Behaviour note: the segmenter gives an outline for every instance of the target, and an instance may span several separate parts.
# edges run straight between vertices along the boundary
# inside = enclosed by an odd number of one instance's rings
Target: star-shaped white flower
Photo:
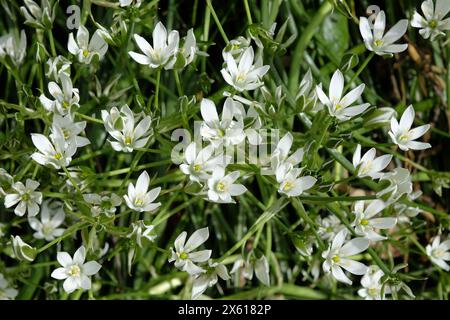
[[[224,104],[222,112],[221,119],[219,119],[216,106],[213,101],[203,98],[201,102],[201,114],[204,121],[201,125],[200,129],[200,133],[204,140],[211,142],[214,146],[216,148],[223,144],[225,146],[240,144],[245,138],[245,134],[243,124],[238,121],[233,120],[235,113],[235,104],[239,103],[230,98],[227,98]]]
[[[47,241],[51,241],[60,236],[64,233],[65,229],[58,227],[63,223],[65,218],[65,214],[61,205],[51,205],[49,201],[45,201],[42,206],[40,214],[41,218],[40,220],[34,217],[29,218],[29,223],[31,228],[36,231],[33,235],[36,239],[44,239]]]
[[[17,216],[23,216],[28,210],[28,216],[31,217],[37,215],[39,212],[39,206],[42,202],[42,193],[35,191],[38,187],[40,185],[39,182],[29,179],[27,179],[25,185],[21,181],[12,184],[13,193],[6,193],[5,198],[4,204],[6,208],[9,208],[17,204],[17,205],[14,211]]]
[[[128,188],[128,194],[124,196],[126,203],[129,208],[138,212],[150,212],[155,210],[161,206],[160,202],[156,203],[152,203],[158,196],[162,188],[160,187],[155,188],[149,191],[148,190],[150,183],[150,178],[147,172],[143,171],[138,178],[135,186],[131,183],[129,183]]]
[[[208,179],[207,184],[209,189],[207,194],[209,200],[214,202],[221,203],[235,203],[235,200],[232,199],[233,196],[239,196],[246,192],[247,188],[241,184],[235,184],[234,182],[238,179],[240,175],[239,171],[234,171],[226,175],[225,174],[225,168],[219,166],[213,170],[212,176]]]
[[[369,246],[369,240],[365,238],[355,238],[345,243],[345,240],[348,234],[346,228],[337,234],[327,250],[322,253],[322,256],[325,260],[322,266],[325,273],[331,273],[336,280],[351,285],[352,281],[346,276],[342,269],[342,268],[356,275],[362,275],[366,273],[367,267],[362,263],[351,259],[350,257],[366,250]]]
[[[450,239],[447,240],[441,243],[440,236],[436,236],[431,243],[426,246],[426,252],[431,261],[438,266],[444,270],[449,272],[450,267],[446,261],[450,261]]]
[[[433,0],[426,0],[421,4],[421,8],[424,15],[422,17],[416,10],[411,21],[411,26],[416,28],[420,28],[419,32],[425,40],[431,37],[432,42],[436,37],[441,35],[444,36],[446,30],[450,30],[450,18],[444,19],[450,10],[450,0],[436,0],[436,6],[435,8]]]
[[[132,59],[133,59],[140,64],[146,65],[154,69],[162,67],[166,69],[172,69],[176,59],[176,55],[179,44],[179,36],[178,31],[174,30],[167,35],[167,30],[161,22],[158,22],[155,27],[152,34],[153,42],[153,47],[142,37],[134,33],[134,38],[136,43],[143,54],[138,53],[131,51],[128,52]]]
[[[381,178],[383,174],[381,171],[386,168],[392,159],[392,155],[384,155],[376,158],[376,149],[372,148],[368,151],[361,157],[361,145],[358,144],[352,159],[353,165],[357,171],[357,176],[362,177],[368,176],[373,179],[377,179]]]
[[[123,105],[120,111],[114,106],[109,112],[103,109],[101,113],[105,128],[108,132],[116,141],[108,140],[115,151],[131,152],[135,149],[144,147],[150,137],[151,132],[150,128],[152,120],[150,116],[145,116],[139,121],[141,115],[135,115],[127,105]]]
[[[340,70],[336,70],[333,75],[330,83],[328,96],[323,92],[321,85],[316,86],[316,92],[319,99],[323,104],[327,106],[330,115],[337,118],[338,120],[343,121],[347,120],[364,112],[370,105],[369,103],[365,103],[352,106],[353,103],[360,99],[365,87],[365,83],[360,85],[343,96],[344,92],[344,76]]]
[[[78,61],[82,63],[89,64],[94,56],[98,56],[101,60],[106,53],[108,49],[108,45],[104,39],[102,38],[100,30],[96,30],[89,42],[89,32],[84,25],[80,25],[77,34],[77,40],[75,41],[73,33],[70,33],[68,43],[68,51],[73,55],[77,56]]]
[[[48,85],[48,90],[50,94],[53,98],[53,100],[49,99],[43,94],[40,95],[39,99],[44,108],[48,111],[65,115],[72,113],[73,110],[79,108],[79,92],[77,88],[73,88],[73,85],[69,75],[64,72],[60,72],[58,75],[61,86],[61,88],[57,83],[52,81]]]
[[[254,63],[254,52],[252,47],[250,45],[242,54],[238,64],[232,54],[228,52],[223,55],[227,66],[221,70],[221,74],[227,83],[240,92],[248,90],[253,90],[263,85],[262,78],[268,71],[270,67],[267,65],[262,66],[258,63]]]
[[[180,165],[180,169],[184,174],[189,175],[189,180],[200,183],[207,180],[211,177],[211,172],[215,170],[219,166],[224,166],[228,165],[231,161],[231,156],[227,156],[221,155],[213,157],[213,154],[215,150],[213,145],[211,144],[202,149],[198,147],[196,142],[191,142],[187,147],[184,155],[185,163]]]
[[[211,250],[202,250],[194,252],[194,250],[203,244],[209,238],[209,230],[207,226],[194,232],[186,242],[187,232],[183,231],[175,240],[174,245],[175,250],[171,249],[171,257],[167,260],[171,262],[175,261],[175,267],[187,272],[192,275],[198,275],[206,270],[203,269],[195,264],[207,261],[210,257],[212,252]]]
[[[88,290],[91,289],[91,281],[90,276],[94,275],[101,269],[101,265],[95,261],[90,261],[85,263],[86,255],[86,250],[84,246],[81,246],[74,254],[73,258],[66,252],[57,252],[57,259],[62,267],[55,269],[50,276],[58,280],[64,280],[63,287],[65,291],[69,294],[78,289]]]
[[[361,236],[365,237],[371,241],[378,241],[383,240],[388,238],[382,236],[375,231],[375,229],[389,229],[395,226],[397,222],[396,218],[391,217],[373,218],[378,214],[384,209],[386,208],[386,204],[382,201],[377,199],[378,200],[371,201],[369,205],[364,209],[365,201],[356,201],[354,211],[355,219],[352,225],[355,229],[355,233]]]
[[[31,138],[35,146],[39,151],[32,154],[31,158],[38,163],[42,165],[49,165],[57,169],[70,164],[72,157],[75,153],[77,148],[75,140],[67,142],[62,131],[59,127],[55,127],[49,140],[45,135],[32,133]]]
[[[404,112],[399,123],[395,117],[391,118],[391,127],[389,133],[389,135],[395,144],[397,144],[401,150],[406,151],[410,149],[415,150],[421,150],[431,148],[431,145],[428,143],[414,141],[422,136],[429,130],[430,126],[429,124],[423,125],[413,129],[411,129],[414,120],[415,114],[414,108],[411,104]]]
[[[408,19],[403,19],[399,21],[385,34],[386,22],[385,11],[380,11],[377,15],[372,32],[370,24],[367,18],[363,17],[360,17],[359,28],[365,44],[366,48],[378,55],[391,55],[394,53],[404,52],[407,48],[409,44],[393,44],[398,40],[406,33],[408,25]]]

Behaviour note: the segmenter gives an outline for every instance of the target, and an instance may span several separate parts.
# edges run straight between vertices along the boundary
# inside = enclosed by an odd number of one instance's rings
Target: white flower
[[[254,271],[253,265],[250,261],[250,254],[245,261],[242,255],[238,257],[234,263],[232,268],[230,272],[230,274],[241,273],[242,271],[242,275],[245,279],[252,280]]]
[[[212,260],[209,260],[204,273],[197,274],[193,282],[191,299],[195,300],[202,294],[205,292],[208,287],[214,286],[217,282],[219,276],[223,280],[229,280],[230,278],[226,267],[222,263],[212,262]]]
[[[178,31],[174,30],[167,35],[167,30],[161,22],[158,22],[155,27],[152,34],[153,42],[153,47],[142,37],[136,34],[134,36],[135,41],[139,48],[144,54],[137,53],[132,51],[127,52],[133,59],[140,64],[146,65],[154,69],[162,67],[166,69],[172,69],[176,59],[176,55],[179,44],[179,36]]]
[[[160,187],[155,188],[147,192],[148,188],[150,184],[150,178],[147,172],[143,171],[138,178],[135,186],[131,183],[129,183],[128,188],[128,194],[124,196],[126,203],[129,208],[138,212],[149,212],[155,210],[161,206],[160,202],[156,203],[152,203],[158,196],[162,188]]]
[[[83,198],[87,203],[91,204],[91,212],[94,217],[104,213],[107,217],[112,217],[116,211],[116,207],[122,203],[122,199],[114,193],[109,194],[111,195],[101,194],[83,194]]]
[[[249,255],[245,261],[242,256],[239,256],[235,262],[230,273],[232,274],[239,273],[239,270],[242,269],[242,276],[248,280],[252,280],[254,272],[259,281],[261,281],[265,286],[270,286],[269,265],[267,259],[264,255],[257,259]],[[252,264],[251,259],[253,262]]]
[[[241,36],[239,36],[235,39],[232,39],[225,47],[222,51],[222,56],[225,61],[226,57],[227,56],[225,55],[230,54],[235,58],[236,62],[238,62],[242,56],[243,52],[250,46],[250,41],[252,41]]]
[[[201,263],[206,261],[210,258],[212,251],[210,250],[204,250],[193,252],[196,249],[208,239],[209,235],[209,230],[207,226],[194,232],[186,242],[187,233],[184,231],[177,237],[174,243],[175,252],[171,247],[171,257],[167,260],[170,262],[175,261],[175,267],[187,272],[193,276],[206,271],[194,263]]]
[[[178,65],[178,58],[176,62],[175,66],[173,67],[184,68],[188,65],[194,60],[195,56],[198,51],[198,47],[197,47],[195,35],[193,31],[193,29],[189,29],[186,36],[184,40],[183,46],[178,49],[178,53],[181,54],[183,63],[179,66]]]
[[[403,168],[397,168],[392,171],[384,174],[380,181],[387,180],[390,184],[382,190],[377,193],[377,197],[380,197],[386,194],[389,194],[389,198],[388,202],[391,203],[395,202],[404,194],[410,194],[412,191],[412,183],[410,173],[407,169]]]
[[[397,144],[401,150],[406,151],[410,149],[415,150],[421,150],[426,149],[432,146],[428,143],[418,142],[414,140],[422,136],[429,130],[430,126],[429,124],[423,125],[413,129],[411,129],[415,116],[415,112],[413,106],[411,105],[404,111],[399,123],[395,117],[391,118],[391,130],[389,131],[389,135],[395,144]]]
[[[201,125],[200,129],[200,133],[204,140],[210,141],[214,146],[216,148],[223,144],[225,146],[240,144],[245,139],[245,135],[242,123],[233,120],[235,113],[235,104],[239,103],[230,98],[227,98],[223,107],[221,121],[219,118],[216,107],[213,101],[205,98],[201,102],[201,114],[204,121]]]
[[[22,30],[19,37],[16,33],[12,32],[0,37],[0,58],[7,56],[9,56],[14,64],[19,67],[23,62],[26,55],[26,48],[27,42],[26,35],[24,30]]]
[[[365,88],[365,84],[361,84],[343,96],[344,90],[344,76],[340,70],[336,70],[331,79],[328,96],[323,92],[321,85],[316,86],[316,92],[319,99],[323,104],[327,106],[330,115],[337,118],[338,120],[343,121],[347,120],[364,112],[370,105],[369,103],[365,103],[352,106],[351,105],[360,98]]]
[[[395,226],[397,222],[396,218],[389,217],[381,218],[372,218],[386,208],[386,204],[380,200],[374,200],[364,209],[365,201],[356,201],[354,209],[355,219],[352,225],[355,229],[355,233],[361,236],[365,237],[371,241],[378,241],[383,240],[388,238],[378,234],[374,229],[389,229]]]
[[[57,259],[62,267],[55,269],[50,276],[60,281],[61,280],[65,279],[63,286],[64,290],[69,294],[78,289],[88,290],[91,289],[91,281],[90,276],[94,275],[101,269],[101,265],[95,261],[90,261],[85,263],[86,255],[86,250],[84,246],[81,246],[74,254],[73,258],[66,252],[57,252]]]
[[[142,120],[136,125],[141,115],[135,115],[127,105],[124,105],[120,111],[114,106],[110,111],[102,110],[102,120],[103,118],[105,128],[108,132],[116,141],[108,140],[115,151],[131,152],[136,148],[141,148],[145,146],[149,138],[150,133],[151,117],[149,116],[144,116]]]
[[[59,72],[59,80],[61,83],[61,88],[57,83],[52,81],[48,85],[48,90],[50,94],[53,98],[53,100],[49,99],[43,94],[40,95],[39,99],[44,108],[48,111],[58,113],[62,115],[70,114],[73,109],[79,109],[79,92],[77,88],[73,88],[73,85],[70,76],[64,72]]]
[[[6,194],[5,190],[9,189],[11,186],[13,182],[13,178],[5,169],[1,168],[0,169],[0,196],[5,196]]]
[[[5,278],[3,274],[0,273],[0,300],[11,300],[15,298],[17,296],[18,292],[17,290],[11,287],[10,286],[8,282]]]
[[[32,262],[36,258],[37,252],[36,248],[31,247],[31,246],[23,241],[20,236],[11,236],[11,242],[13,251],[15,258],[21,261],[25,261]]]
[[[257,105],[257,102],[253,102],[236,95],[232,97],[240,102],[234,102],[234,114],[235,118],[239,121],[244,129],[245,136],[246,136],[250,144],[256,146],[260,145],[263,141],[263,137],[257,132],[263,126],[262,121],[258,113],[253,105]],[[241,102],[245,103],[250,105],[247,112]]]
[[[299,164],[303,160],[304,154],[304,148],[299,148],[293,153],[289,156],[290,151],[293,143],[293,138],[292,133],[288,132],[279,140],[275,148],[270,157],[272,171],[276,174],[277,169],[284,164],[289,164],[293,167]]]
[[[384,296],[381,295],[382,287],[381,279],[384,275],[384,273],[378,266],[375,265],[368,267],[367,271],[361,279],[361,284],[363,288],[358,290],[358,295],[366,300],[384,300]],[[385,293],[390,290],[386,290],[387,288],[384,289]]]
[[[138,221],[132,224],[132,232],[127,235],[127,238],[133,238],[136,242],[138,246],[142,248],[142,238],[145,238],[151,242],[155,241],[153,240],[157,237],[154,233],[153,235],[154,226],[152,225],[147,225],[141,220]]]
[[[76,147],[82,147],[91,143],[86,137],[79,136],[80,133],[85,129],[86,125],[86,121],[78,122],[74,122],[72,115],[68,114],[66,116],[62,116],[55,114],[53,118],[52,127],[52,132],[57,132],[59,128],[63,133],[65,140],[71,142],[75,142]],[[50,134],[50,138],[53,138],[53,134]]]
[[[346,276],[342,269],[343,268],[353,274],[358,275],[366,274],[367,268],[363,263],[352,260],[350,257],[366,250],[369,246],[369,241],[364,238],[355,238],[349,241],[344,244],[347,234],[347,229],[341,231],[336,235],[328,249],[322,253],[322,256],[325,260],[322,266],[325,273],[330,273],[330,270],[335,279],[341,282],[351,285],[352,281]]]
[[[313,187],[317,180],[317,179],[311,176],[307,176],[299,177],[303,169],[297,168],[292,168],[292,165],[288,163],[284,163],[276,169],[276,178],[279,185],[278,193],[284,194],[288,197],[295,197],[301,195],[305,191]]]
[[[411,26],[416,28],[420,28],[419,32],[425,40],[431,37],[432,42],[438,35],[445,35],[445,31],[450,29],[450,18],[444,19],[450,10],[450,0],[436,0],[436,7],[434,7],[433,0],[426,0],[421,4],[421,8],[424,15],[424,17],[415,11],[413,17],[411,21]]]
[[[29,0],[24,0],[25,6],[21,6],[20,9],[25,18],[25,24],[30,26],[36,28],[46,29],[51,28],[53,22],[55,18],[55,11],[50,4],[49,0],[41,0],[41,6],[37,5],[35,1]]]
[[[219,166],[213,170],[212,176],[207,181],[209,190],[208,191],[208,200],[218,203],[236,203],[232,198],[234,196],[239,196],[246,192],[246,187],[241,184],[235,184],[234,182],[238,179],[240,175],[239,171],[234,171],[226,175],[225,174],[225,168]]]
[[[231,53],[224,53],[224,59],[226,63],[226,67],[220,70],[225,81],[235,89],[241,92],[247,90],[253,90],[263,85],[262,78],[268,71],[270,67],[267,65],[262,66],[257,63],[254,65],[254,52],[252,47],[248,47],[244,52],[240,58],[239,63],[236,62],[235,59]]]
[[[36,239],[44,239],[47,241],[51,241],[60,236],[64,233],[65,229],[58,227],[64,222],[65,214],[61,205],[56,206],[50,206],[49,201],[45,201],[42,206],[41,211],[41,221],[36,218],[32,217],[28,219],[31,228],[36,231],[33,235]]]
[[[444,270],[449,272],[450,267],[446,261],[450,261],[450,239],[447,240],[441,243],[440,240],[440,236],[436,236],[431,244],[426,245],[426,252],[431,261],[438,266]]]
[[[406,33],[408,25],[408,19],[403,19],[398,22],[385,34],[386,22],[385,12],[380,10],[375,20],[374,27],[372,32],[368,19],[364,17],[360,17],[359,28],[364,41],[365,45],[368,50],[372,51],[378,55],[391,55],[394,53],[404,52],[407,48],[409,44],[394,44],[394,42],[398,40]]]
[[[189,180],[200,183],[210,178],[211,176],[211,172],[215,170],[217,166],[225,166],[229,164],[232,158],[229,156],[220,155],[215,157],[212,157],[215,150],[213,145],[211,144],[202,149],[198,148],[197,143],[192,141],[187,147],[184,155],[185,163],[180,165],[180,169],[184,174],[189,175]]]
[[[33,143],[39,151],[32,154],[31,157],[33,160],[42,165],[49,165],[55,168],[55,169],[59,169],[70,164],[72,157],[75,153],[77,148],[74,141],[67,143],[67,142],[61,129],[57,128],[53,131],[50,141],[48,138],[41,134],[32,133],[31,136]]]
[[[364,177],[368,176],[373,179],[377,179],[381,178],[383,174],[381,171],[386,168],[392,159],[392,155],[385,155],[375,158],[376,154],[376,149],[372,148],[368,151],[361,157],[361,145],[358,144],[354,153],[352,161],[354,166],[357,171],[357,177]]]
[[[66,58],[63,56],[59,55],[59,56],[53,58],[53,57],[49,58],[46,63],[47,66],[45,75],[50,78],[54,78],[52,79],[57,80],[59,79],[59,74],[61,73],[65,73],[66,75],[70,75],[70,71],[71,61]]]
[[[100,30],[96,30],[89,42],[89,32],[84,25],[80,25],[77,34],[77,40],[75,41],[73,33],[70,33],[68,41],[68,50],[71,54],[75,55],[80,63],[89,64],[94,56],[98,56],[100,61],[106,53],[108,49],[108,45],[102,37]]]
[[[317,219],[318,229],[318,233],[321,237],[322,239],[330,241],[331,240],[342,230],[346,228],[345,227],[341,222],[335,215],[331,214],[326,217],[322,219],[320,216]]]
[[[42,202],[42,193],[35,191],[40,184],[36,181],[27,178],[25,185],[21,182],[17,182],[12,185],[12,193],[6,194],[4,204],[6,208],[9,208],[17,204],[17,205],[14,211],[17,216],[23,216],[28,210],[28,216],[31,217],[37,215],[39,212],[39,206]]]

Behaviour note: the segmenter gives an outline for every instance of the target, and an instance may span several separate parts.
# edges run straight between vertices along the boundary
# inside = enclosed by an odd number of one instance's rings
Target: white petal
[[[339,252],[343,256],[351,256],[362,252],[366,250],[369,246],[369,242],[367,239],[363,238],[356,238],[349,241],[344,245],[342,247]]]
[[[208,227],[206,227],[195,231],[190,237],[186,243],[185,248],[184,248],[186,252],[190,252],[194,250],[202,244],[208,239],[209,235],[209,231]]]

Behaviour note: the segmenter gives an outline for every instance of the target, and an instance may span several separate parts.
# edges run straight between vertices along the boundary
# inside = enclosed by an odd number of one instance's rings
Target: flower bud
[[[36,257],[37,253],[36,249],[25,243],[20,237],[21,236],[14,236],[16,237],[11,236],[11,239],[13,251],[15,255],[18,260],[31,262],[34,261],[35,257]]]

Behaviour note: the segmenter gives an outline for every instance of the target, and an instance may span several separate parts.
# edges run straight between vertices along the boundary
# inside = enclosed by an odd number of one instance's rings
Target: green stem
[[[57,55],[55,47],[54,39],[53,34],[51,29],[48,30],[50,46],[52,55],[54,56],[52,57],[56,57]]]
[[[374,52],[371,52],[364,61],[353,76],[352,77],[350,81],[347,84],[344,89],[345,92],[353,82],[367,66],[370,61],[371,61],[375,54]]]
[[[248,0],[244,0],[244,4],[246,12],[249,25],[253,24],[252,18],[248,2]]]
[[[174,74],[176,85],[177,86],[178,94],[180,97],[184,95],[182,87],[180,81],[178,73],[178,71],[174,69]]]
[[[161,69],[158,69],[157,74],[156,84],[155,95],[155,110],[159,110],[159,91],[160,85]]]
[[[211,3],[211,0],[206,0],[208,8],[210,9],[212,15],[215,22],[216,23],[220,33],[224,40],[227,45],[229,42],[227,35],[226,35],[219,19]]]

